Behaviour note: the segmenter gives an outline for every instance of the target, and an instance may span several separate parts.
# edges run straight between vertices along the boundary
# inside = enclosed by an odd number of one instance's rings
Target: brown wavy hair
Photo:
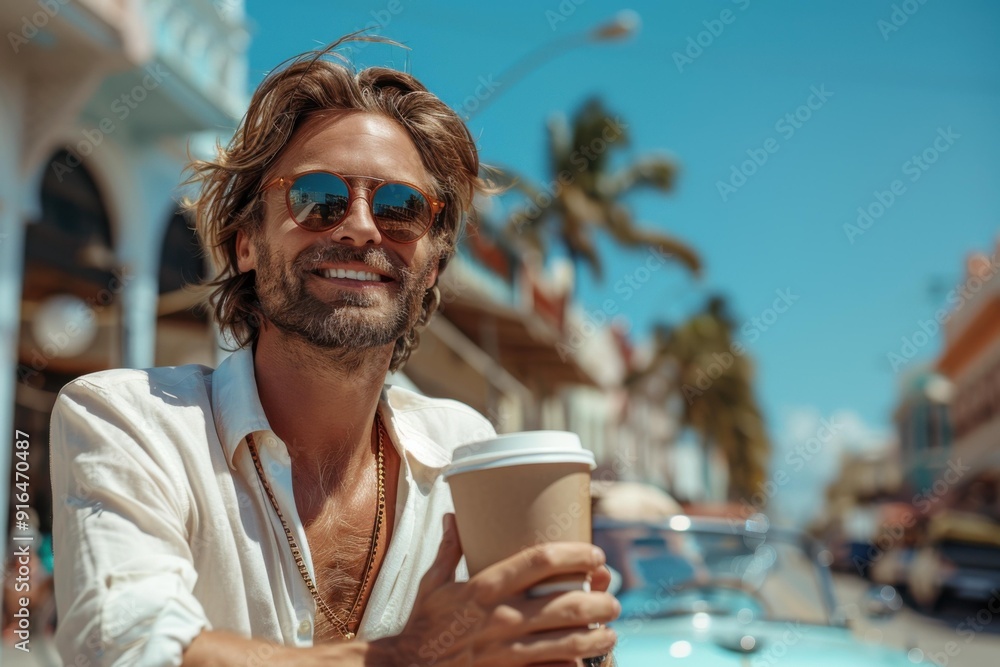
[[[380,115],[398,122],[410,135],[435,185],[433,196],[446,202],[430,233],[440,251],[439,274],[449,262],[468,219],[474,214],[473,197],[490,189],[481,176],[477,147],[463,120],[410,74],[387,68],[373,67],[355,71],[348,60],[333,50],[348,41],[376,41],[400,46],[380,37],[351,34],[320,50],[307,52],[291,59],[267,76],[253,94],[248,109],[228,147],[218,146],[216,160],[192,160],[190,182],[201,186],[199,197],[186,203],[194,218],[197,234],[216,271],[215,278],[201,285],[203,296],[222,330],[231,336],[239,348],[255,342],[263,317],[255,287],[255,272],[240,273],[237,264],[236,237],[239,230],[254,234],[263,224],[263,201],[260,191],[266,172],[282,153],[296,129],[315,114],[332,111],[358,111]],[[403,365],[419,341],[419,332],[440,305],[438,282],[424,295],[422,310],[415,326],[396,341],[389,370],[395,371]]]

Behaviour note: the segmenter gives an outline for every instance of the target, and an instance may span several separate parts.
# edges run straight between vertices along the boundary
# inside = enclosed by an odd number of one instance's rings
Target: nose
[[[351,204],[346,217],[341,224],[332,230],[331,234],[334,240],[340,243],[357,247],[362,247],[366,245],[377,245],[382,242],[382,238],[373,218],[371,208],[365,196],[357,196]]]

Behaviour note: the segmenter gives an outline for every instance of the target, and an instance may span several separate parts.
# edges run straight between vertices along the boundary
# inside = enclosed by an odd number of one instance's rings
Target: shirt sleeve
[[[145,667],[181,664],[184,649],[210,624],[193,590],[197,577],[187,537],[186,519],[190,511],[189,496],[183,486],[183,471],[167,439],[159,433],[148,402],[125,396],[113,396],[107,389],[78,379],[61,390],[52,413],[50,446],[53,499],[53,538],[55,590],[58,614],[56,644],[65,665],[134,665]]]

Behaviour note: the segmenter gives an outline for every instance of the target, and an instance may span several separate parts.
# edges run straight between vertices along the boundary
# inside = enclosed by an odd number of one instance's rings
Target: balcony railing
[[[145,6],[145,14],[154,45],[155,57],[193,89],[232,118],[239,118],[245,109],[247,69],[246,59],[249,37],[246,27],[242,0],[148,0]]]

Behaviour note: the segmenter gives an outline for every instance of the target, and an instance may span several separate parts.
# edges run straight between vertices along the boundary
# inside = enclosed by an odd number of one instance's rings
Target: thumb
[[[453,582],[455,578],[455,571],[462,556],[462,551],[459,539],[456,521],[454,513],[448,513],[443,516],[443,531],[442,540],[434,561],[424,576],[420,585],[421,593],[433,590],[445,584]]]

